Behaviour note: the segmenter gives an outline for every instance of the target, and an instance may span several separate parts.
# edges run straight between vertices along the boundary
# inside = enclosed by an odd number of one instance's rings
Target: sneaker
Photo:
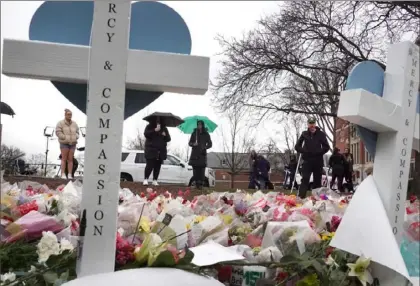
[[[73,180],[74,179],[73,176],[69,176],[68,178],[69,180]]]
[[[158,182],[155,180],[153,180],[153,184],[152,182],[153,186],[159,186]]]
[[[146,180],[148,179],[144,180],[143,184],[144,186],[148,186],[148,180]]]
[[[66,181],[67,178],[65,174],[62,174],[61,177],[61,179],[65,179]]]

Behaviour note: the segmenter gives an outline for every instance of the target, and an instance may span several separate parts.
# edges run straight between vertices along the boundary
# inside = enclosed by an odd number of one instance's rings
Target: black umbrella
[[[155,112],[151,114],[142,119],[149,122],[155,122],[159,117],[159,121],[167,127],[176,127],[183,123],[185,121],[184,120],[177,116],[171,113]]]
[[[15,113],[11,107],[7,104],[3,102],[0,102],[0,113],[3,114],[9,115],[13,117],[15,114]]]

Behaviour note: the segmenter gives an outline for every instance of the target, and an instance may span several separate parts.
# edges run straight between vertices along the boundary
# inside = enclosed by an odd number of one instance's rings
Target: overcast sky
[[[45,81],[11,78],[1,75],[1,101],[8,103],[14,110],[17,115],[13,118],[1,114],[3,129],[2,141],[6,144],[17,146],[28,154],[33,154],[45,152],[46,139],[43,135],[43,131],[46,126],[55,126],[57,122],[63,118],[63,109],[68,108],[73,111],[73,117],[79,126],[85,126],[86,116],[57,91],[49,81]],[[221,50],[214,38],[218,34],[229,36],[238,36],[255,26],[257,20],[262,16],[278,8],[279,2],[265,1],[233,2],[227,1],[170,1],[164,3],[173,8],[181,15],[188,25],[192,38],[192,54],[211,57],[211,78],[215,77],[219,67],[216,56]],[[197,96],[166,93],[148,107],[125,121],[123,143],[135,136],[139,128],[142,132],[145,125],[141,118],[154,111],[172,112],[182,117],[198,114],[207,116],[226,129],[226,120],[211,107],[212,96],[209,92],[204,96]],[[43,1],[1,1],[1,42],[5,38],[28,39],[29,24],[33,14]],[[172,141],[169,148],[185,148],[188,137],[175,129],[171,129]],[[58,144],[56,140],[50,142],[50,158],[54,162],[59,154]],[[223,150],[220,133],[212,134],[214,144],[213,152]],[[264,140],[272,131],[268,132],[266,123],[259,131],[259,140]],[[79,146],[85,146],[82,139]],[[274,128],[269,123],[270,129]]]

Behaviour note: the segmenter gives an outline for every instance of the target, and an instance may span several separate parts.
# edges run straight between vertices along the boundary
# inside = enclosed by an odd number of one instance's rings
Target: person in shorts
[[[60,145],[61,157],[61,179],[67,179],[65,172],[66,168],[69,170],[73,170],[73,166],[74,154],[79,136],[79,128],[76,122],[72,121],[72,113],[69,109],[65,109],[65,118],[57,123],[55,131],[57,137]],[[74,179],[72,174],[67,174],[69,175],[68,179]]]

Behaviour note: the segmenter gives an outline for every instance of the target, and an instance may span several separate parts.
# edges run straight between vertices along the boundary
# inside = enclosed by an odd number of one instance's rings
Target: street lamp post
[[[46,178],[47,174],[48,156],[49,148],[49,142],[51,137],[52,139],[54,132],[54,127],[48,126],[47,125],[44,129],[44,135],[46,138],[46,145],[45,158],[44,175]]]

